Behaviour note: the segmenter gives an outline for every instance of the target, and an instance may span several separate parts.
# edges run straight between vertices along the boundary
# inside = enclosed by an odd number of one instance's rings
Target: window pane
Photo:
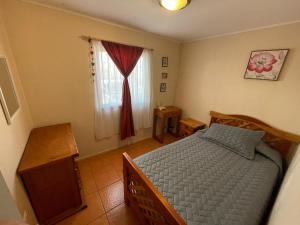
[[[117,68],[114,63],[110,58],[107,52],[102,51],[99,55],[99,59],[101,66],[100,65],[101,70],[99,74],[101,78],[102,99],[100,99],[102,102],[102,106],[105,107],[117,107],[121,105],[122,83],[124,78],[123,77]]]
[[[122,86],[124,78],[102,45],[100,49],[99,47],[96,62],[96,81],[97,91],[100,91],[97,95],[99,103],[99,107],[104,108],[115,108],[121,106],[122,94]],[[150,89],[151,85],[150,74],[150,58],[149,54],[144,51],[137,63],[134,69],[130,75],[128,79],[131,94],[131,98],[132,106],[140,108],[144,107],[145,103],[150,105]]]

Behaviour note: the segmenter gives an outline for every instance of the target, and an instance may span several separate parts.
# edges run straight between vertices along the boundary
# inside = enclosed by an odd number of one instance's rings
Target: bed
[[[216,225],[224,224],[233,225],[257,225],[261,223],[271,202],[271,198],[279,184],[283,174],[281,162],[276,154],[267,154],[256,151],[254,160],[249,160],[217,144],[203,138],[203,132],[200,131],[189,137],[141,156],[133,160],[127,153],[123,153],[124,193],[125,203],[131,206],[142,224],[160,225],[164,224],[181,225],[195,225],[199,224]],[[239,115],[227,115],[211,111],[211,124],[222,124],[254,130],[261,130],[265,132],[263,139],[264,143],[276,150],[283,158],[287,156],[292,145],[300,142],[300,136],[279,130],[270,126],[263,122],[251,117]]]

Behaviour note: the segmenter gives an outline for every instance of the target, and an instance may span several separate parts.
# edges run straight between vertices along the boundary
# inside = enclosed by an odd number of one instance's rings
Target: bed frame
[[[133,208],[141,224],[146,225],[186,225],[185,221],[181,217],[156,188],[152,183],[137,166],[132,159],[127,153],[123,153],[123,164],[124,186],[124,193],[125,203]],[[263,138],[264,142],[281,153],[283,157],[286,157],[292,145],[300,142],[300,136],[298,135],[283,131],[275,128],[257,119],[248,116],[240,115],[228,115],[215,112],[210,112],[211,118],[210,124],[213,123],[218,123],[254,130],[262,130],[266,132],[265,136]]]

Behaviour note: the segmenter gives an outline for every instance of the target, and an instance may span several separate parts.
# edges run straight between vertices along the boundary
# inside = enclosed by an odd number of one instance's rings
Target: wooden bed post
[[[124,191],[124,200],[126,205],[129,205],[130,202],[129,199],[128,184],[129,186],[128,181],[128,169],[126,159],[127,158],[123,157],[123,177],[124,181],[123,179]]]

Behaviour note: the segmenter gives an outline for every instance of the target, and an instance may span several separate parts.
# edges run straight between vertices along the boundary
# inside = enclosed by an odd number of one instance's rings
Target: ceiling
[[[160,7],[157,0],[33,0],[36,2],[81,13],[87,15],[95,17],[142,30],[182,41],[189,41],[219,35],[237,32],[296,21],[300,21],[300,0],[192,0],[191,4],[186,8],[180,11],[174,12],[170,12]]]

